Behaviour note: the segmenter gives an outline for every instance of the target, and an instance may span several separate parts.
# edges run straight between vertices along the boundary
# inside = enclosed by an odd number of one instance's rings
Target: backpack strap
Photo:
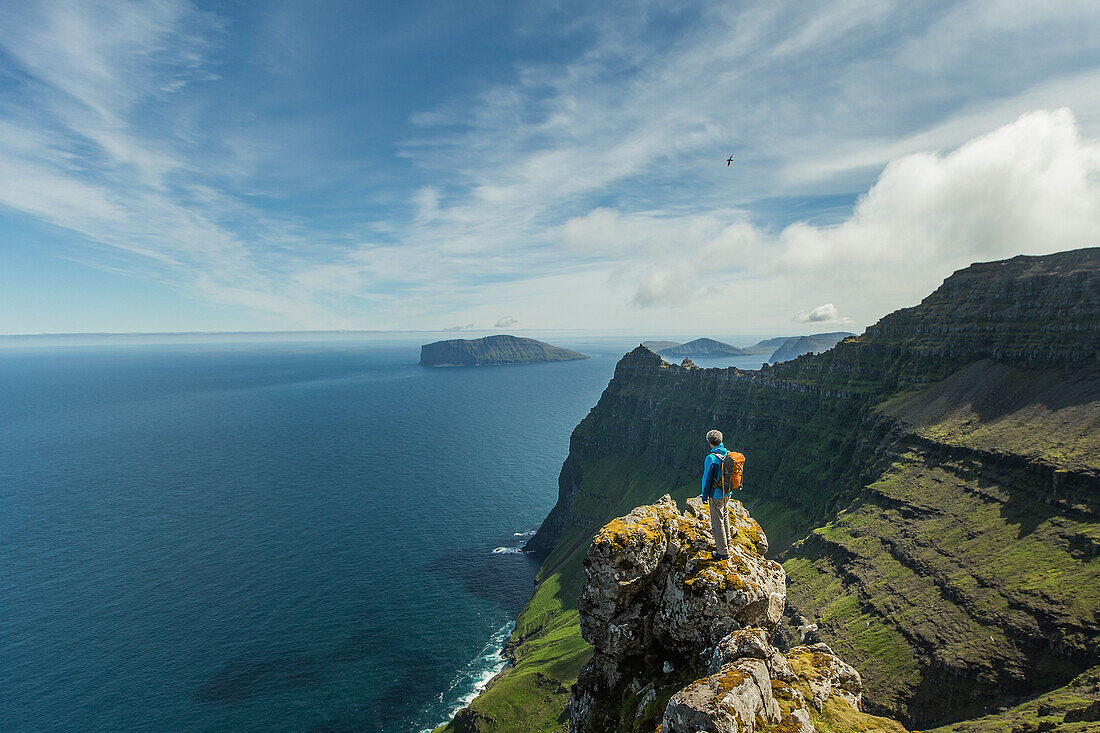
[[[722,456],[716,453],[712,452],[708,456],[713,456],[718,459],[710,464],[708,471],[708,490],[712,491],[716,488],[721,489],[722,477],[722,466],[721,464]]]

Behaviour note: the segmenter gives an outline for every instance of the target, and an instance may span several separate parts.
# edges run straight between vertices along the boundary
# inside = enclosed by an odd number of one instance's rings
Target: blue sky
[[[1100,11],[1095,2],[733,2],[729,3],[253,2],[0,0],[0,333],[273,329],[616,328],[648,333],[695,333],[715,319],[737,334],[859,330],[891,310],[916,303],[953,271],[974,261],[1100,244]]]

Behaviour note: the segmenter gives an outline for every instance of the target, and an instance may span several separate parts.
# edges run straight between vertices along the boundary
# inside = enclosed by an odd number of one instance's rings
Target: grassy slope
[[[947,711],[981,710],[967,699],[979,690],[985,698],[1059,684],[1081,667],[1043,649],[1052,636],[1075,651],[1067,655],[1083,660],[1099,626],[1100,564],[1094,561],[1100,533],[1096,516],[1081,512],[1088,497],[1056,486],[1051,477],[1088,469],[1099,453],[1100,387],[1094,378],[1068,382],[1048,372],[1028,373],[987,363],[975,365],[923,393],[896,399],[881,407],[882,414],[909,420],[911,435],[900,442],[879,479],[868,485],[858,501],[791,551],[784,565],[790,578],[790,600],[804,613],[818,618],[824,634],[843,657],[853,661],[873,686],[878,709],[909,712],[915,719],[933,720]],[[1008,455],[1038,462],[1031,470],[1008,470],[999,465]]]

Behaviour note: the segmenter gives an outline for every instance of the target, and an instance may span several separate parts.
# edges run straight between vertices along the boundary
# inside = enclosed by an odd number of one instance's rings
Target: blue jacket
[[[716,472],[720,472],[721,468],[721,459],[728,452],[723,443],[718,446],[713,448],[704,459],[704,464],[701,489],[702,493],[702,501],[707,502],[711,496],[715,496],[719,494],[718,488],[710,489],[711,481],[717,478]]]

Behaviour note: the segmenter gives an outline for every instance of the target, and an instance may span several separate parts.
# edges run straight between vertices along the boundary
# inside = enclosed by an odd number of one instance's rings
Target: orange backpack
[[[728,494],[741,488],[743,471],[745,460],[745,456],[740,453],[730,451],[721,460],[721,475],[719,479],[719,486],[723,494]]]

